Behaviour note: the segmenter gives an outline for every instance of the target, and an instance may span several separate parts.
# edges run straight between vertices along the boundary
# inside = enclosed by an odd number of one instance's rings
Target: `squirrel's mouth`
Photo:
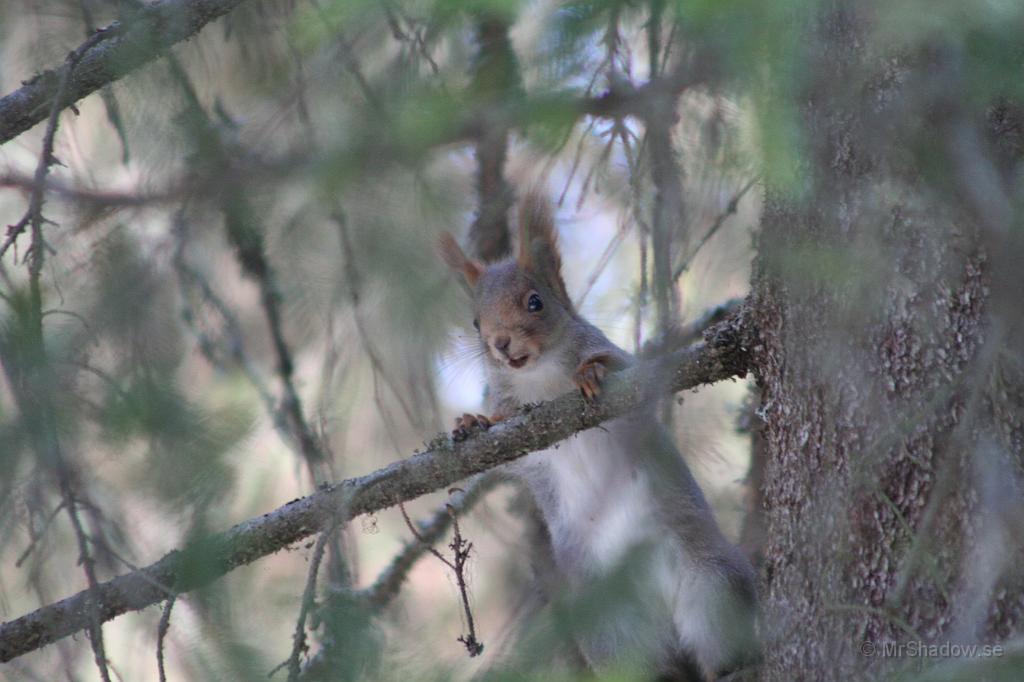
[[[526,364],[530,357],[529,353],[515,358],[511,357],[508,358],[508,363],[512,368],[517,369],[522,368]]]

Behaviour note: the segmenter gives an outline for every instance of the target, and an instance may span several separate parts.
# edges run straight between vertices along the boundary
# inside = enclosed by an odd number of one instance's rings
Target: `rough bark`
[[[576,393],[528,408],[503,424],[456,444],[445,434],[436,437],[424,451],[363,477],[347,480],[290,503],[274,511],[239,524],[229,530],[170,553],[149,566],[100,584],[95,601],[102,621],[157,603],[174,594],[184,593],[207,584],[238,567],[278,551],[325,528],[341,515],[345,519],[377,511],[415,498],[550,445],[573,434],[641,406],[663,392],[678,391],[746,374],[749,340],[743,313],[706,332],[706,341],[627,370],[610,379],[600,401],[587,403]],[[81,592],[0,626],[0,662],[5,662],[90,626],[89,593]]]
[[[764,573],[766,641],[762,680],[842,680],[868,678],[940,664],[940,660],[881,655],[885,642],[972,643],[998,642],[1019,631],[1024,603],[1019,579],[1010,568],[1021,543],[1000,546],[997,554],[983,539],[1001,523],[991,520],[991,474],[1013,480],[1022,472],[1020,384],[993,400],[989,394],[999,342],[990,320],[990,259],[978,229],[960,215],[940,208],[906,153],[880,124],[906,112],[904,67],[867,54],[855,14],[832,7],[807,43],[815,73],[802,94],[801,123],[810,141],[806,193],[801,199],[770,188],[765,201],[752,299],[759,339],[751,365],[760,386],[765,460],[763,492],[767,526]],[[849,84],[861,82],[865,72],[883,74],[872,87],[851,97]]]

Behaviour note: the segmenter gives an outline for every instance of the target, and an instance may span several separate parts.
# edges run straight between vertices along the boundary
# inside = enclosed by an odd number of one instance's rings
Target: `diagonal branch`
[[[520,413],[492,429],[455,444],[446,433],[429,442],[428,449],[363,477],[349,479],[292,502],[262,516],[242,522],[231,529],[171,552],[152,565],[100,584],[93,594],[101,619],[107,621],[131,610],[140,609],[166,599],[166,592],[153,584],[168,585],[177,593],[187,592],[208,584],[236,568],[280,550],[327,527],[343,507],[347,518],[374,512],[451,485],[456,482],[555,443],[578,432],[648,404],[656,395],[688,389],[746,374],[753,340],[744,311],[708,331],[703,342],[642,364],[611,377],[600,400],[589,405],[576,393],[526,408]],[[89,591],[85,591],[0,625],[0,663],[11,660],[90,626]]]
[[[739,202],[744,196],[760,179],[760,175],[755,175],[731,198],[726,207],[712,222],[697,244],[676,268],[673,273],[672,278],[673,282],[677,282],[682,275],[688,270],[694,259],[705,245],[718,231],[729,217],[737,213]]]
[[[163,0],[139,8],[126,23],[115,22],[100,30],[78,48],[81,54],[77,62],[50,69],[25,82],[23,86],[0,99],[0,146],[45,119],[62,80],[67,79],[66,91],[59,101],[60,108],[66,107],[128,74],[163,54],[171,46],[194,35],[210,22],[228,13],[247,0]],[[94,41],[95,35],[107,36],[103,41]]]

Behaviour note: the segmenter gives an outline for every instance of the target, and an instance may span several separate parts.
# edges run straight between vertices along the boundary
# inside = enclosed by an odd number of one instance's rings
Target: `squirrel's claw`
[[[606,366],[599,360],[589,360],[580,364],[574,375],[574,383],[579,388],[585,399],[592,400],[600,394],[601,390],[601,384],[607,372]]]
[[[456,441],[462,441],[469,437],[474,430],[487,430],[496,422],[501,418],[497,416],[488,417],[481,414],[474,414],[466,413],[455,419],[455,427],[452,431],[452,438]]]

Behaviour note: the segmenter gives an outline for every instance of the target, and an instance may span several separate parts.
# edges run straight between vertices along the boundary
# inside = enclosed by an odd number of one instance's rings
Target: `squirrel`
[[[617,604],[573,636],[586,664],[597,673],[622,664],[635,666],[648,676],[669,680],[713,680],[752,664],[759,656],[754,630],[756,603],[754,572],[748,561],[722,534],[700,488],[669,437],[650,410],[640,410],[578,434],[555,447],[530,454],[506,466],[511,474],[524,480],[547,526],[558,584],[579,598],[607,580],[624,579],[634,604]],[[534,191],[520,205],[518,254],[487,264],[468,257],[449,233],[441,235],[440,252],[447,265],[462,275],[472,295],[475,326],[486,362],[487,408],[493,416],[465,414],[457,419],[453,437],[462,440],[475,429],[486,429],[524,405],[551,399],[577,388],[588,401],[597,398],[606,374],[630,366],[635,360],[577,312],[564,284],[553,216],[547,200]]]

